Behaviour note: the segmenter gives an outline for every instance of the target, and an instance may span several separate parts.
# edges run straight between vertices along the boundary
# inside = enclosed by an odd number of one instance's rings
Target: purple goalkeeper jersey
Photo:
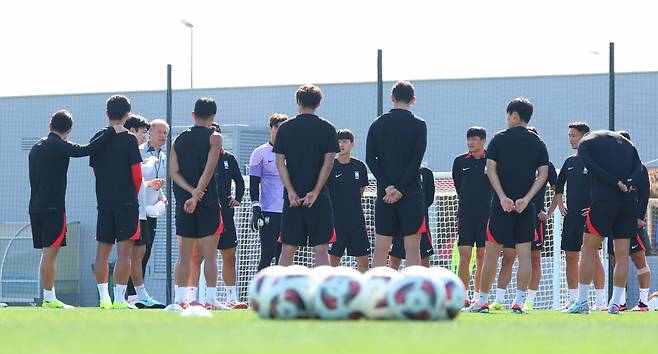
[[[278,170],[276,166],[275,155],[273,151],[273,146],[268,142],[256,148],[251,154],[249,166],[249,175],[254,176],[261,177],[259,200],[262,211],[280,213],[282,212],[284,192],[284,186],[279,176]]]

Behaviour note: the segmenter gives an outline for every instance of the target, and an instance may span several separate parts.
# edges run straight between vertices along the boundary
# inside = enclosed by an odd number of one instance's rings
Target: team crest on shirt
[[[269,225],[270,221],[270,217],[269,216],[265,216],[264,219],[264,223],[267,225]]]
[[[423,179],[423,175],[421,175],[423,174],[419,175],[420,179],[420,182],[423,183],[424,182]]]
[[[583,173],[584,174],[588,174],[588,169],[585,167],[584,166]]]
[[[224,166],[227,171],[229,168],[229,163],[228,161],[224,161]]]
[[[360,179],[360,175],[359,171],[354,171],[354,175],[356,180],[359,180]]]
[[[487,174],[487,167],[485,164],[484,169],[484,174]]]

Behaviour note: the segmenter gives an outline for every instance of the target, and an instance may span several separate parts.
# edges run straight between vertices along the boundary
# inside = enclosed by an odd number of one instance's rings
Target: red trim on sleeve
[[[138,194],[141,187],[142,181],[142,176],[141,163],[139,162],[132,165],[131,166],[133,184],[134,184],[137,195]]]

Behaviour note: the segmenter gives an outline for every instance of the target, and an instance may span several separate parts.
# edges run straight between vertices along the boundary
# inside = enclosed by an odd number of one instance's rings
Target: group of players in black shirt
[[[547,220],[557,207],[565,217],[561,246],[567,255],[567,276],[570,292],[569,313],[589,313],[588,296],[602,238],[607,236],[617,257],[614,294],[607,311],[614,314],[623,309],[623,290],[627,276],[629,251],[634,255],[646,244],[637,233],[643,229],[648,195],[648,176],[628,135],[607,131],[591,132],[585,123],[574,123],[569,126],[569,140],[578,153],[566,160],[558,176],[549,158],[547,148],[536,130],[528,125],[534,109],[528,99],[516,98],[507,105],[507,129],[494,135],[485,151],[486,129],[477,126],[466,131],[468,152],[455,158],[451,172],[459,200],[457,219],[460,279],[470,285],[470,257],[476,246],[475,296],[464,305],[472,312],[490,312],[488,298],[503,248],[514,258],[518,258],[517,293],[511,308],[514,313],[524,313],[536,294],[540,280],[541,255]],[[347,129],[337,131],[331,123],[315,114],[324,95],[316,85],[302,85],[296,93],[299,116],[275,121],[271,142],[256,149],[252,155],[255,187],[277,189],[273,197],[264,190],[252,194],[253,211],[252,228],[260,231],[264,255],[259,269],[269,265],[274,254],[281,265],[292,265],[298,246],[313,246],[316,265],[339,265],[345,252],[356,258],[359,271],[366,271],[371,250],[361,199],[368,184],[368,166],[378,182],[375,203],[375,247],[371,266],[399,266],[402,258],[408,265],[428,265],[432,251],[428,210],[434,199],[434,178],[431,170],[421,164],[427,145],[427,123],[409,110],[416,100],[413,84],[401,80],[393,86],[391,98],[394,107],[371,123],[366,142],[366,164],[350,156],[355,144],[354,134]],[[139,165],[142,161],[135,137],[122,128],[130,110],[130,102],[124,96],[114,96],[106,102],[110,126],[96,134],[89,145],[81,146],[65,141],[73,122],[67,111],[56,112],[51,121],[51,134],[37,143],[30,154],[30,180],[32,188],[30,212],[35,248],[44,248],[41,270],[44,290],[44,307],[68,307],[54,297],[54,262],[58,248],[65,245],[66,226],[64,204],[68,158],[92,154],[90,165],[95,172],[98,206],[96,274],[102,308],[131,308],[122,301],[130,272],[130,248],[140,236],[138,197],[142,181]],[[170,150],[169,170],[176,199],[176,233],[179,237],[179,257],[176,267],[176,305],[190,306],[186,292],[190,283],[198,282],[202,260],[207,287],[206,308],[216,310],[226,307],[216,302],[217,248],[222,252],[224,278],[235,279],[235,249],[237,241],[232,209],[240,205],[245,188],[235,157],[222,149],[221,131],[214,120],[218,108],[211,98],[199,98],[192,114],[196,125],[179,134]],[[107,259],[116,241],[118,258],[115,268],[115,304],[109,302],[107,283]],[[638,272],[648,286],[648,267],[642,257],[633,256]],[[548,185],[557,193],[546,211],[544,197]],[[283,193],[271,182],[263,183],[278,172]],[[263,232],[272,219],[281,224],[269,232]],[[566,207],[563,202],[565,182],[569,191]],[[506,285],[502,270],[497,286]],[[504,306],[497,295],[494,309]],[[261,211],[259,195],[268,208]],[[646,297],[641,296],[640,307],[646,307]],[[279,241],[281,256],[273,249]],[[235,197],[231,193],[231,182],[235,182]]]

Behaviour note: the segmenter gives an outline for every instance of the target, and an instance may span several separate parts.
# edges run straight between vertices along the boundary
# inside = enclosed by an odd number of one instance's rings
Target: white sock
[[[513,304],[517,304],[523,306],[526,299],[526,295],[527,295],[526,291],[520,290],[517,289],[516,292],[515,300],[514,300]]]
[[[481,306],[487,304],[488,302],[488,294],[486,293],[480,292],[477,300],[477,304]]]
[[[125,302],[125,294],[127,287],[127,285],[116,284],[114,290],[114,303],[120,303]]]
[[[479,292],[474,292],[473,299],[472,297],[473,301],[473,302],[477,301],[479,297],[480,292],[479,294]]]
[[[600,308],[604,308],[607,302],[606,297],[606,293],[605,289],[595,289],[595,299],[596,307],[600,309]]]
[[[648,305],[648,296],[649,290],[648,288],[644,289],[641,288],[639,291],[639,301],[646,305],[647,303]],[[53,290],[54,292],[54,289]]]
[[[178,286],[175,290],[175,303],[187,303],[186,297],[187,287],[182,286]]]
[[[579,304],[588,303],[589,295],[589,289],[590,285],[588,284],[579,284],[577,301]]]
[[[506,289],[497,288],[496,291],[495,301],[499,303],[504,303],[504,301]]]
[[[43,295],[44,301],[51,302],[53,302],[57,300],[56,297],[55,290],[54,286],[51,290],[43,289]],[[647,291],[648,293],[648,288]]]
[[[610,305],[621,305],[624,300],[623,298],[624,292],[624,288],[622,287],[613,287],[613,291],[612,298],[610,302]]]
[[[198,292],[198,288],[196,287],[187,287],[186,290],[186,294],[187,302],[190,303],[198,300],[198,295],[197,297]]]
[[[622,289],[621,301],[622,301],[625,306],[626,303],[626,290],[624,286]]]
[[[569,289],[569,297],[568,299],[569,303],[572,303],[576,301],[578,297],[578,288],[574,288],[576,289]]]
[[[536,295],[538,291],[539,290],[534,290],[528,289],[527,294],[527,301],[532,304],[534,304],[534,302]]]
[[[233,286],[226,286],[224,287],[226,292],[227,300],[229,302],[237,302],[236,286],[235,285]]]
[[[147,292],[145,286],[145,284],[142,284],[142,285],[135,287],[135,289],[137,293],[138,298],[141,300],[148,300],[150,297]]]
[[[206,303],[212,303],[217,301],[216,292],[216,287],[207,287],[206,290]]]
[[[101,284],[97,284],[100,300],[102,302],[110,302],[111,300],[109,293],[108,287],[108,283],[99,283]]]

